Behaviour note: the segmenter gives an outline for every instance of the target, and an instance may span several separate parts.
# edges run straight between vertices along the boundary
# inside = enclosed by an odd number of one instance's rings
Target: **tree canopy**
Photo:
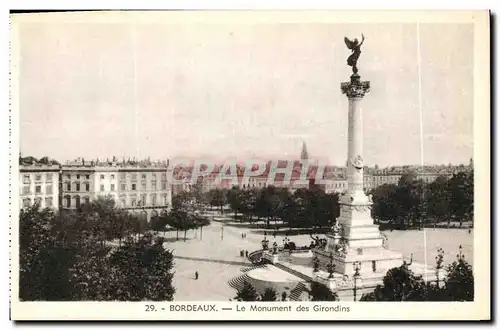
[[[171,252],[164,249],[162,240],[155,239],[150,235],[141,235],[145,231],[130,214],[114,208],[114,204],[106,200],[99,200],[78,211],[63,211],[56,213],[48,209],[40,209],[37,205],[21,210],[20,215],[20,271],[19,298],[24,301],[113,300],[139,301],[144,300],[172,300],[175,290],[172,285],[173,271],[173,256]],[[112,240],[119,238],[118,245],[112,244]]]

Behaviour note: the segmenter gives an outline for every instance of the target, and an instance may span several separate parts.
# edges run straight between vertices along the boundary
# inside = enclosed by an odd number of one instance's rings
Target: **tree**
[[[251,284],[246,281],[243,283],[243,287],[239,290],[237,292],[235,299],[239,301],[256,301],[258,297],[258,295],[255,289]]]
[[[178,209],[174,208],[170,213],[168,219],[168,225],[176,229],[177,231],[177,239],[179,239],[179,230],[184,232],[184,241],[186,241],[186,236],[188,230],[196,228],[203,224],[203,225],[207,225],[206,221],[201,219],[196,213],[192,213],[184,209]]]
[[[403,264],[402,266],[390,269],[385,276],[383,280],[383,285],[377,285],[373,293],[363,295],[360,300],[363,301],[426,301],[428,296],[427,286],[421,277],[416,275],[410,270],[406,264]]]
[[[202,238],[203,232],[203,228],[204,226],[208,226],[210,224],[210,220],[206,217],[199,214],[194,214],[193,216],[194,228],[201,228],[200,239]]]
[[[433,218],[435,227],[437,220],[442,221],[446,219],[448,220],[448,224],[451,219],[450,216],[450,205],[451,197],[450,192],[448,188],[448,178],[444,176],[439,176],[435,181],[431,182],[428,186],[426,197],[428,211],[428,215]]]
[[[20,214],[20,279],[19,296],[20,300],[46,300],[50,301],[83,300],[171,300],[174,292],[171,282],[173,275],[171,271],[173,257],[171,251],[164,251],[163,240],[153,240],[151,235],[146,235],[137,240],[130,236],[126,237],[124,246],[120,246],[115,251],[104,241],[118,233],[113,231],[119,218],[123,218],[124,214],[118,213],[107,203],[96,203],[86,211],[54,213],[48,209],[41,210],[36,206],[22,210]],[[130,224],[140,224],[137,220]]]
[[[473,219],[474,201],[474,174],[472,170],[471,172],[460,172],[456,174],[449,180],[450,204],[450,212],[454,217],[459,219],[461,227],[464,220],[468,220],[469,221]]]
[[[395,197],[397,189],[397,186],[392,184],[384,184],[379,186],[372,191],[372,195],[373,201],[372,214],[373,218],[377,221],[384,221],[393,222],[398,216],[398,207],[397,202]]]
[[[159,215],[155,217],[152,217],[150,221],[150,228],[153,230],[157,232],[161,230],[164,230],[169,221],[168,217],[168,213],[164,211]]]
[[[141,301],[145,300],[160,301],[172,301],[175,290],[172,284],[173,275],[172,271],[173,261],[173,253],[163,248],[163,239],[159,238],[155,241],[150,234],[146,234],[136,242],[129,239],[126,240],[124,245],[121,247],[110,256],[110,300],[129,301]]]
[[[311,298],[311,301],[337,301],[338,297],[336,293],[332,292],[327,286],[321,283],[315,282],[311,282],[311,284],[309,294]]]
[[[401,176],[394,197],[396,205],[398,205],[396,212],[400,228],[406,228],[409,224],[412,228],[415,224],[415,220],[421,219],[423,215],[423,194],[424,182],[417,179],[417,174],[413,171],[408,171]]]
[[[19,296],[20,300],[31,301],[36,301],[41,300],[46,301],[71,300],[71,285],[68,274],[69,266],[72,262],[74,255],[73,250],[64,246],[54,239],[52,232],[52,225],[56,215],[49,209],[41,209],[36,205],[20,211],[19,228],[19,260],[20,264],[19,271]]]
[[[261,301],[276,301],[277,299],[277,294],[275,290],[271,288],[266,288],[264,292],[261,296]]]
[[[181,226],[179,222],[182,215],[177,213],[181,212],[178,209],[174,208],[173,210],[166,215],[166,221],[169,226],[176,229],[176,240],[179,240],[179,229]]]
[[[474,301],[474,278],[473,273],[472,266],[466,262],[461,254],[458,255],[458,260],[453,262],[452,264],[447,267],[447,271],[448,275],[445,281],[445,290],[448,297],[450,301]]]
[[[88,236],[79,243],[76,248],[74,261],[70,268],[70,276],[73,287],[73,300],[80,301],[93,301],[112,300],[113,293],[110,289],[110,272],[108,263],[109,259],[110,247],[99,244],[96,238]]]
[[[292,217],[293,221],[295,227],[312,227],[313,223],[311,207],[311,202],[308,193],[307,189],[299,189],[294,192],[292,197],[293,201],[292,208],[294,216]]]
[[[212,206],[220,208],[220,211],[222,214],[223,210],[223,206],[227,204],[227,200],[225,191],[221,189],[214,189],[209,192],[208,196],[209,200],[209,204]]]
[[[227,196],[227,200],[229,204],[230,208],[234,213],[234,218],[236,219],[237,214],[239,211],[240,213],[243,206],[242,196],[242,192],[239,187],[236,186],[229,190],[228,191]]]

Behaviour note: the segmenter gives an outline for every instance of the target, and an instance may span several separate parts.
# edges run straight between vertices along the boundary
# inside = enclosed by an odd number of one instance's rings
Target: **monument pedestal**
[[[347,168],[348,190],[339,198],[340,214],[332,234],[327,234],[327,246],[323,249],[317,248],[313,250],[323,269],[331,260],[335,266],[335,272],[346,275],[354,274],[353,263],[357,263],[360,268],[358,272],[362,275],[384,272],[391,268],[400,266],[403,262],[402,254],[384,248],[384,239],[371,216],[371,209],[372,203],[371,198],[364,193],[363,186],[364,178],[363,174],[364,166],[362,155],[363,151],[363,132],[362,111],[360,103],[365,94],[370,90],[370,83],[366,81],[361,81],[360,76],[356,73],[350,76],[350,81],[341,84],[342,92],[347,95],[349,101],[348,122],[348,157]]]
[[[268,251],[265,251],[262,256],[262,260],[263,259],[271,263],[271,264],[275,264],[278,263],[279,259],[279,254]]]

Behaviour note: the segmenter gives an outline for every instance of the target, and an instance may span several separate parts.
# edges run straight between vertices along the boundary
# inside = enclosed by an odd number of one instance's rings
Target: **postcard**
[[[490,252],[490,28],[489,11],[256,11],[103,11],[11,14],[10,46],[11,210],[11,319],[16,320],[235,320],[244,321],[267,320],[490,320]]]

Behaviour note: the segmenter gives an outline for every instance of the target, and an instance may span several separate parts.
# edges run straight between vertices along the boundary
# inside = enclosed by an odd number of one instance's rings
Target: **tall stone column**
[[[348,118],[348,154],[347,167],[348,179],[348,188],[347,193],[349,197],[353,197],[355,201],[366,202],[363,187],[363,126],[361,102],[365,94],[369,92],[370,84],[368,81],[360,81],[360,76],[357,74],[352,74],[350,82],[342,83],[341,86],[342,92],[347,95],[349,101]]]
[[[371,198],[364,193],[363,158],[363,117],[361,104],[364,97],[370,90],[370,81],[361,81],[359,74],[355,73],[350,77],[350,81],[341,83],[341,91],[348,97],[348,134],[347,175],[348,187],[346,192],[339,197],[340,215],[331,233],[327,235],[327,244],[326,249],[315,249],[314,253],[320,260],[322,264],[327,264],[329,258],[333,258],[335,265],[335,271],[342,274],[353,274],[353,262],[361,264],[361,273],[372,273],[384,269],[388,269],[395,265],[401,265],[402,256],[384,248],[384,239],[371,216],[371,209],[372,203]]]

